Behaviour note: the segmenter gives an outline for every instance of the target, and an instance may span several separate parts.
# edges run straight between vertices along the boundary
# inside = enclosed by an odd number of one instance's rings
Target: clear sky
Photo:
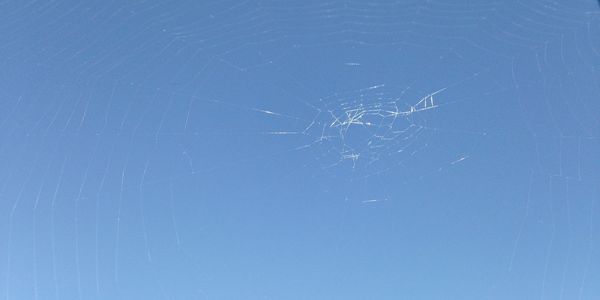
[[[38,1],[5,1],[0,4],[0,299],[576,299],[600,299],[600,7],[593,0],[469,1]]]

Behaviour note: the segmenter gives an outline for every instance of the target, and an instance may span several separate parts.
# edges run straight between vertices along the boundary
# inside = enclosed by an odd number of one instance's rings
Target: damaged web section
[[[298,131],[268,131],[263,134],[278,135],[301,135],[309,137],[311,141],[295,148],[299,150],[322,146],[330,148],[326,153],[334,153],[329,162],[325,161],[326,167],[333,167],[348,161],[354,170],[361,162],[363,166],[369,166],[386,157],[404,152],[412,146],[414,142],[426,128],[421,119],[415,115],[439,107],[434,98],[448,88],[442,88],[426,95],[411,104],[408,100],[395,96],[388,91],[384,83],[344,94],[338,94],[319,99],[320,107],[313,107],[317,112],[310,121],[302,119],[308,124]],[[276,117],[298,119],[299,118],[265,109],[252,108],[253,111]]]

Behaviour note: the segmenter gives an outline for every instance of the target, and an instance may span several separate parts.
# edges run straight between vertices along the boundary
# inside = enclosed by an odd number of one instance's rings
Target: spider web
[[[597,231],[600,157],[599,110],[600,23],[597,2],[529,1],[401,1],[342,1],[277,3],[273,1],[177,2],[145,1],[78,3],[67,1],[12,1],[1,3],[0,176],[1,230],[0,293],[7,299],[205,299],[324,298],[596,299],[600,293],[600,250]]]

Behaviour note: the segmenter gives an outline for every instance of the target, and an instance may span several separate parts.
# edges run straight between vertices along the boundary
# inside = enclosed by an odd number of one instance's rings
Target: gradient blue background
[[[4,1],[0,6],[0,298],[10,299],[600,299],[600,279],[600,9],[595,1],[284,1],[39,1]],[[345,101],[368,106],[396,101],[408,107],[426,95],[446,88],[434,97],[438,107],[411,115],[422,132],[405,140],[393,139],[363,153],[379,159],[373,164],[345,159],[338,143],[316,143],[325,127],[331,134],[329,109],[343,113]],[[346,141],[364,145],[374,133],[361,131]],[[406,119],[398,118],[397,129],[406,128]],[[321,126],[305,130],[315,118]]]

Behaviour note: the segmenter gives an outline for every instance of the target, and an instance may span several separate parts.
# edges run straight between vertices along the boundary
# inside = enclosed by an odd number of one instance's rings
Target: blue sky
[[[11,1],[1,4],[0,25],[0,298],[11,299],[596,299],[600,297],[600,101],[600,12],[595,1],[362,1],[183,1],[150,1],[135,2]]]

